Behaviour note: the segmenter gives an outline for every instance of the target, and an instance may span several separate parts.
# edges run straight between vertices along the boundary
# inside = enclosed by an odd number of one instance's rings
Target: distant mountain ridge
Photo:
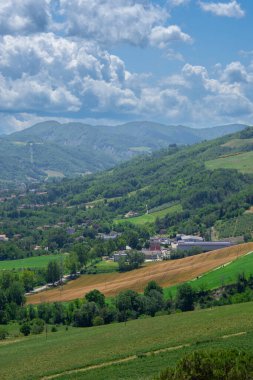
[[[136,155],[143,153],[148,153],[166,147],[171,144],[189,145],[243,130],[248,126],[241,124],[232,124],[212,128],[196,129],[180,125],[176,126],[169,126],[162,124],[145,121],[131,122],[114,126],[95,126],[79,123],[68,123],[62,124],[56,121],[47,121],[7,136],[0,136],[0,180],[21,181],[46,178],[48,176],[72,176],[89,172],[94,172],[112,167],[118,163],[127,160]]]

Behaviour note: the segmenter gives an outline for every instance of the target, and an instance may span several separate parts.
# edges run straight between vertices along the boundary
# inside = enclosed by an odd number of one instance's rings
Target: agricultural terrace
[[[249,151],[251,152],[240,153],[236,153],[229,155],[220,157],[220,158],[208,161],[205,164],[207,168],[212,170],[217,169],[223,168],[226,169],[235,169],[243,173],[253,173],[253,164],[252,166],[253,158],[253,151]]]
[[[25,269],[28,268],[32,269],[35,268],[46,268],[47,266],[50,261],[59,261],[64,258],[66,254],[56,254],[54,255],[45,255],[16,260],[8,260],[0,261],[0,270]]]
[[[201,275],[211,270],[234,260],[241,256],[245,255],[253,250],[253,243],[247,243],[235,246],[177,260],[170,260],[161,262],[153,263],[139,269],[124,273],[112,273],[92,275],[84,275],[73,281],[71,281],[62,287],[53,289],[37,294],[29,296],[27,302],[33,304],[44,302],[66,301],[80,298],[93,289],[97,289],[107,296],[114,296],[123,290],[130,289],[140,292],[142,292],[149,281],[154,280],[163,287],[168,287],[188,281]]]
[[[56,378],[61,380],[70,379],[101,379],[151,379],[162,369],[173,364],[187,351],[211,347],[234,347],[253,351],[253,321],[252,317],[253,303],[239,304],[178,314],[135,320],[126,323],[113,324],[89,328],[77,328],[69,327],[68,332],[61,326],[58,332],[45,334],[26,337],[13,336],[9,339],[0,343],[0,354],[1,380],[23,380],[34,379],[47,380]],[[116,361],[118,365],[112,365]]]

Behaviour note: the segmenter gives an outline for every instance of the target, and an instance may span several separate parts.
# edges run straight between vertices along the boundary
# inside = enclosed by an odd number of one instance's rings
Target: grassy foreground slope
[[[47,339],[45,335],[34,335],[27,338],[18,338],[0,344],[0,356],[1,380],[54,379],[56,374],[58,379],[151,379],[154,374],[184,353],[184,345],[189,350],[199,348],[203,345],[209,347],[220,345],[239,346],[245,349],[253,349],[253,321],[252,317],[253,303],[247,303],[172,315],[131,321],[126,324],[122,323],[84,329],[76,328],[71,328],[67,331],[62,329],[56,333],[49,333]],[[118,359],[125,359],[116,365],[111,365],[106,368],[96,367],[87,371],[82,371],[85,367],[104,364]],[[150,357],[140,358],[139,353],[151,353]]]
[[[236,246],[177,260],[154,263],[134,271],[123,273],[114,273],[91,275],[82,275],[79,279],[72,281],[60,288],[53,289],[45,292],[33,295],[28,297],[28,303],[33,303],[61,301],[65,301],[83,297],[88,292],[96,288],[107,296],[112,296],[118,294],[121,290],[132,289],[142,293],[149,280],[154,280],[164,287],[168,287],[174,285],[190,280],[202,274],[236,259],[236,258],[245,254],[253,250],[253,242]]]

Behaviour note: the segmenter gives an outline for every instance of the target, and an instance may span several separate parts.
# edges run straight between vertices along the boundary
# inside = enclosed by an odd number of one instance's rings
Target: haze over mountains
[[[23,181],[31,179],[41,179],[53,176],[73,176],[109,168],[136,155],[151,152],[166,147],[171,144],[188,145],[211,139],[239,131],[248,126],[241,124],[231,124],[212,128],[196,129],[183,126],[171,126],[150,122],[132,122],[115,126],[94,126],[78,123],[71,123],[61,124],[55,121],[50,121],[37,124],[20,132],[0,137],[0,181]]]

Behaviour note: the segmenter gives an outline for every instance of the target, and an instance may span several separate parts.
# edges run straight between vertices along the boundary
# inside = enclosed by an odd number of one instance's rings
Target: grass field
[[[228,169],[235,169],[243,173],[253,173],[253,164],[252,166],[253,158],[253,151],[249,151],[251,152],[240,153],[242,154],[233,155],[225,157],[221,157],[217,159],[208,161],[205,163],[207,168],[212,170],[221,168]]]
[[[161,218],[168,214],[176,212],[180,212],[182,210],[182,206],[180,204],[176,204],[174,205],[159,211],[157,211],[153,213],[145,214],[140,216],[129,218],[115,220],[116,223],[126,222],[130,222],[134,224],[141,225],[148,223],[154,223],[157,217],[159,217]]]
[[[227,147],[236,148],[241,148],[246,146],[253,145],[253,138],[248,138],[250,139],[232,139],[230,140],[226,143],[221,146]]]
[[[48,333],[47,340],[45,333],[41,335],[33,335],[26,338],[15,336],[8,340],[0,343],[0,358],[1,380],[23,380],[42,379],[47,380],[55,378],[63,380],[68,379],[140,379],[150,379],[163,368],[173,364],[184,352],[204,347],[212,347],[219,346],[243,348],[248,351],[253,351],[253,321],[252,317],[253,303],[246,303],[165,316],[136,320],[123,323],[82,329],[70,327],[66,332],[62,326],[57,333]],[[122,360],[117,364],[112,364],[116,360]],[[87,366],[91,368],[87,372]]]
[[[142,292],[149,281],[154,280],[164,287],[168,287],[188,281],[209,271],[236,259],[238,257],[244,255],[249,252],[253,251],[253,242],[236,246],[177,260],[172,260],[161,262],[151,263],[139,269],[124,273],[111,273],[92,275],[86,275],[80,276],[77,280],[71,281],[62,287],[48,290],[44,292],[32,295],[27,298],[28,303],[38,303],[43,302],[66,301],[82,297],[88,292],[94,289],[98,289],[107,296],[113,296],[117,294],[122,290],[131,289]]]
[[[0,261],[0,270],[25,269],[26,268],[45,268],[48,264],[51,261],[56,260],[60,260],[65,255],[61,254],[56,254],[58,255],[45,255],[41,256],[33,257],[17,260],[10,260]]]
[[[117,272],[118,270],[118,263],[117,263],[113,261],[101,261],[97,263],[96,262],[95,266],[98,273],[102,273]]]
[[[49,178],[54,178],[52,177],[60,178],[64,178],[64,174],[62,172],[51,170],[45,170],[45,172]]]

